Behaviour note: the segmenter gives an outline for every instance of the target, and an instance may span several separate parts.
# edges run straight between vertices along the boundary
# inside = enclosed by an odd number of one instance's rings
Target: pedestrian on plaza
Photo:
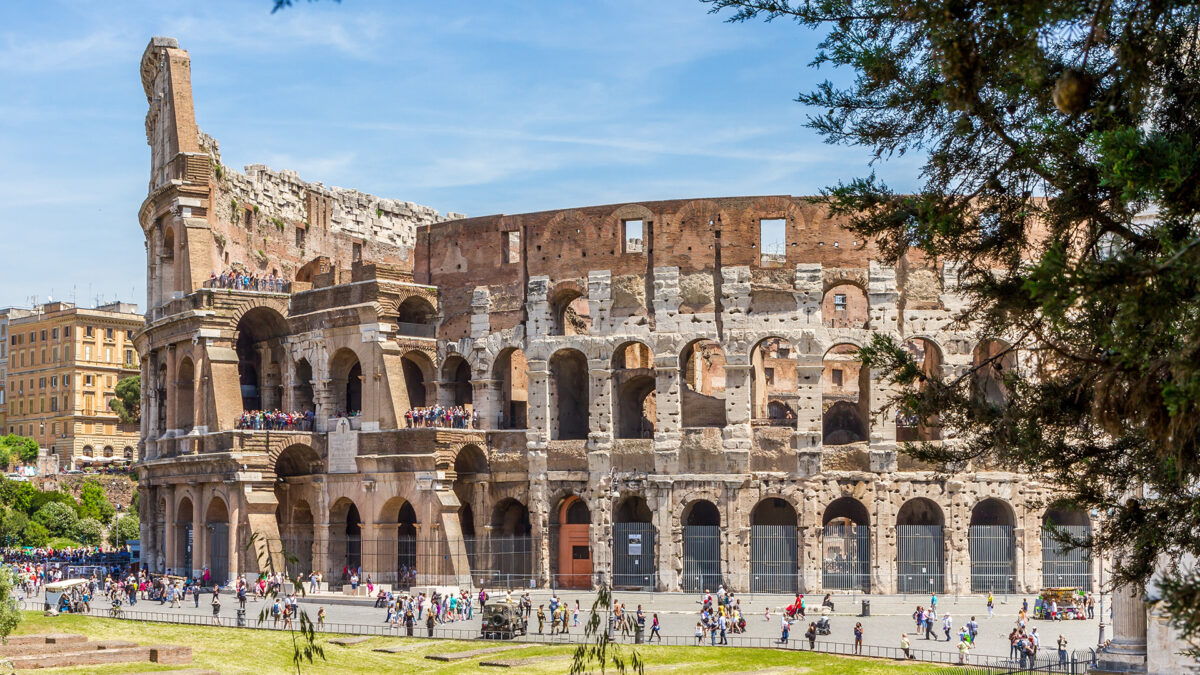
[[[994,614],[994,599],[993,594],[989,591],[987,598],[987,602],[988,618],[993,618]]]
[[[703,627],[702,623],[698,621],[696,625],[695,630],[696,645],[698,646],[701,644],[703,637]],[[785,627],[784,639],[786,641],[786,629]]]
[[[810,647],[810,651],[815,651],[816,630],[816,626],[814,622],[810,622],[804,636],[809,641]]]
[[[192,593],[196,609],[199,605],[200,588],[197,583],[193,583],[192,588]]]
[[[1060,634],[1057,641],[1059,664],[1066,664],[1067,660],[1067,651],[1068,641],[1064,636]]]
[[[572,626],[576,627],[580,625],[580,621],[579,617],[580,613],[580,603],[577,598],[573,611]]]
[[[1010,660],[1015,660],[1019,654],[1018,641],[1019,643],[1019,634],[1017,629],[1013,627],[1008,637],[1010,644]]]
[[[936,614],[937,606],[937,597],[936,593],[931,596],[930,607],[930,611],[933,618],[937,619],[937,612]]]
[[[790,622],[785,614],[781,616],[781,638],[780,642],[785,645],[787,644],[790,630]]]
[[[544,630],[545,616],[544,604],[540,604],[537,612],[538,626],[538,633],[542,634]],[[556,617],[552,619],[552,634],[557,623],[557,619]]]
[[[970,645],[964,640],[960,640],[956,647],[959,654],[959,665],[963,665],[967,664],[969,655]]]
[[[326,616],[326,612],[323,606],[320,606],[317,614],[317,618],[318,630],[324,627],[325,620]]]
[[[933,618],[930,610],[925,610],[924,617],[925,639],[928,640],[932,638],[934,641],[938,641],[934,630]]]
[[[222,625],[221,620],[219,615],[221,604],[219,597],[219,589],[216,587],[213,588],[213,593],[211,602],[213,614],[214,624],[219,626]]]
[[[411,606],[406,609],[404,616],[404,623],[406,630],[406,635],[412,638],[414,630],[415,618]]]
[[[237,589],[237,596],[240,610],[245,610],[246,606],[246,585],[244,580],[240,580]]]
[[[911,651],[911,647],[909,639],[907,633],[902,633],[901,640],[901,648],[905,655],[909,659],[915,658]]]
[[[972,616],[970,620],[966,625],[970,638],[970,642],[974,647],[975,640],[978,633],[979,626],[974,616]]]
[[[922,607],[918,606],[912,616],[913,619],[916,625],[916,634],[920,634],[923,630],[924,626],[924,612]]]
[[[727,638],[728,621],[725,615],[723,614],[719,616],[717,624],[720,634],[720,645],[728,645]]]
[[[857,622],[854,629],[854,646],[856,655],[861,655],[862,653],[863,628],[861,622]]]
[[[434,613],[435,612],[431,611],[427,613],[426,623],[428,632],[428,637],[434,637],[434,628],[436,619],[435,618]]]
[[[653,613],[652,619],[651,634],[647,642],[657,637],[660,643],[662,642],[662,637],[660,631],[660,625],[658,617],[656,613]]]
[[[1095,599],[1090,591],[1087,596],[1086,604],[1087,610],[1088,619],[1094,619],[1094,615]]]
[[[1033,628],[1031,631],[1030,640],[1032,644],[1034,658],[1036,658],[1036,654],[1040,649],[1040,636],[1037,631],[1037,628]]]
[[[951,640],[952,619],[950,613],[946,613],[943,617],[942,624],[942,628],[948,642]]]

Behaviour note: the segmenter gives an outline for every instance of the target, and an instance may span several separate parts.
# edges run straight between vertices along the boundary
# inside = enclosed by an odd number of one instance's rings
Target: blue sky
[[[752,194],[810,194],[827,184],[867,173],[869,155],[861,149],[827,145],[803,126],[808,111],[792,99],[817,82],[846,75],[808,67],[819,37],[789,22],[728,24],[695,0],[417,2],[352,0],[308,3],[271,15],[271,0],[44,1],[0,3],[0,246],[0,306],[26,306],[33,295],[93,304],[96,297],[144,302],[144,247],[135,214],[146,193],[149,159],[143,123],[146,106],[138,75],[139,57],[153,34],[173,36],[190,52],[197,121],[202,129],[219,140],[224,163],[239,168],[254,162],[297,170],[303,178],[476,216],[641,200]],[[915,186],[916,165],[906,159],[875,167],[900,190]]]

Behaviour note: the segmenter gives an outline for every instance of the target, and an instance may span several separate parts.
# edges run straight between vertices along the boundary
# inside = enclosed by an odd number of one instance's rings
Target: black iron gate
[[[797,543],[797,527],[790,525],[752,525],[751,530],[751,566],[750,591],[760,593],[794,593],[799,591]]]
[[[656,584],[655,539],[655,529],[652,523],[614,523],[613,528],[613,586],[617,588],[641,588],[653,590]]]
[[[866,526],[848,525],[826,525],[823,530],[822,549],[822,584],[825,589],[836,590],[860,590],[864,592],[870,592],[870,528]]]
[[[985,525],[969,526],[968,540],[971,563],[971,590],[978,593],[991,592],[1006,594],[1015,592],[1015,544],[1013,528],[1009,526]]]
[[[1055,540],[1052,530],[1042,529],[1042,586],[1051,588],[1072,587],[1092,591],[1091,563],[1090,548],[1070,548]],[[1084,526],[1057,526],[1055,530],[1065,533],[1076,539],[1086,539],[1091,528]]]
[[[899,593],[944,593],[945,578],[944,567],[944,540],[943,527],[939,525],[898,525],[897,530],[898,556],[897,561],[897,587]]]
[[[722,583],[721,566],[720,526],[684,526],[683,531],[683,570],[682,589],[691,592],[700,592],[706,589],[715,589]]]
[[[211,578],[214,585],[224,585],[228,580],[229,568],[228,525],[224,523],[214,523],[207,526],[209,533],[209,549],[208,553]]]

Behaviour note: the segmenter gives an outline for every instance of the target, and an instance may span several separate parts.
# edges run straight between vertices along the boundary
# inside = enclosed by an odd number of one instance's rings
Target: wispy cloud
[[[129,45],[118,30],[105,27],[83,35],[48,40],[41,36],[11,32],[0,33],[0,70],[15,73],[42,74],[72,70],[95,69],[113,61],[129,49]]]

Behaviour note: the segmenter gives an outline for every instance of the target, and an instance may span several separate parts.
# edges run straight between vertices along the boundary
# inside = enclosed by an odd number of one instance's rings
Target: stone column
[[[677,356],[673,354],[655,356],[655,392],[656,414],[654,434],[655,466],[656,473],[663,475],[674,475],[680,472],[679,455],[681,443],[681,379]]]
[[[177,574],[180,566],[177,550],[176,513],[176,501],[175,490],[173,486],[163,486],[159,489],[163,494],[165,500],[164,523],[164,537],[163,548],[166,566]]]
[[[202,485],[196,488],[193,502],[192,525],[192,575],[198,575],[207,563],[206,557],[207,553],[205,545],[206,535],[203,511],[204,503],[203,495],[204,489]]]
[[[473,407],[478,416],[480,428],[489,430],[499,428],[501,386],[500,381],[493,379],[473,379],[471,383],[473,394]]]
[[[162,357],[166,359],[166,387],[168,400],[165,409],[167,436],[175,436],[178,432],[176,408],[178,404],[178,387],[176,383],[178,373],[174,344],[162,350]],[[157,383],[162,387],[165,383]]]
[[[228,522],[227,541],[228,572],[230,579],[235,579],[239,576],[241,547],[239,545],[240,501],[239,496],[235,494],[228,506]]]
[[[589,449],[611,448],[615,436],[614,429],[614,409],[617,404],[614,399],[612,372],[606,359],[589,359],[589,428],[588,441]]]
[[[528,394],[528,427],[527,438],[532,447],[536,445],[541,448],[545,448],[552,436],[552,431],[556,426],[556,422],[553,418],[549,393],[549,380],[548,361],[540,360],[528,360],[529,371]]]
[[[1112,594],[1113,610],[1113,637],[1111,643],[1100,654],[1097,665],[1088,671],[1090,673],[1129,673],[1146,672],[1147,650],[1147,617],[1146,606],[1143,598],[1144,590],[1141,585],[1127,584],[1116,588]]]
[[[746,473],[749,469],[749,460],[752,443],[752,434],[750,414],[751,365],[746,362],[749,356],[740,354],[727,354],[727,362],[725,366],[726,384],[725,395],[727,423],[722,430],[723,446],[731,473]]]

